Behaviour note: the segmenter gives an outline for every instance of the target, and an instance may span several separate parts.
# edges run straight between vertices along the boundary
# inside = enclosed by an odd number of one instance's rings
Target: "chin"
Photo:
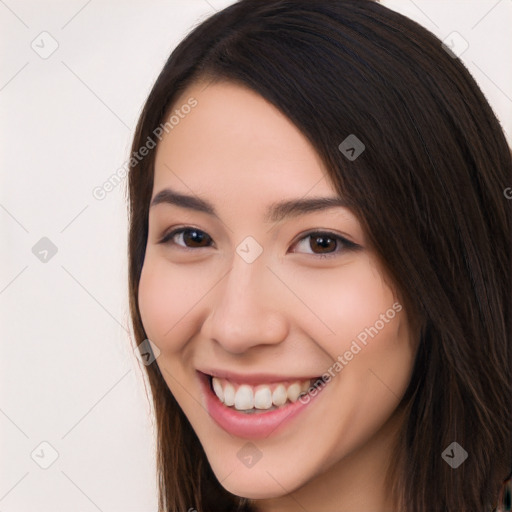
[[[261,461],[251,468],[244,467],[241,463],[230,466],[227,466],[220,460],[218,465],[214,463],[210,463],[213,471],[221,486],[230,493],[240,497],[256,500],[278,498],[282,497],[296,490],[302,486],[314,476],[313,474],[309,475],[305,473],[294,473],[292,468],[285,466],[280,466],[278,469],[275,464],[265,464]]]
[[[289,493],[285,490],[267,474],[245,479],[236,478],[227,482],[222,482],[222,486],[229,492],[234,495],[244,498],[257,500],[279,498],[284,496]]]

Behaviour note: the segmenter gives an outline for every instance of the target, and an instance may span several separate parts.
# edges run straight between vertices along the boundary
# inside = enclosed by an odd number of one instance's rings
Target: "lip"
[[[212,419],[224,430],[230,434],[245,439],[260,439],[268,437],[281,431],[302,412],[314,403],[323,390],[323,387],[318,388],[318,393],[314,396],[310,395],[307,404],[298,400],[271,411],[252,414],[243,413],[229,407],[220,402],[210,386],[210,375],[197,370],[206,408]],[[259,374],[257,384],[263,382]],[[283,378],[281,377],[274,382],[283,382]],[[245,375],[242,382],[249,383]],[[268,383],[271,381],[267,380],[263,381]]]
[[[320,378],[320,375],[300,376],[286,376],[266,373],[248,374],[240,374],[232,371],[207,368],[199,370],[197,372],[211,376],[226,379],[234,383],[241,384],[247,384],[255,386],[261,384],[283,383],[301,381]]]

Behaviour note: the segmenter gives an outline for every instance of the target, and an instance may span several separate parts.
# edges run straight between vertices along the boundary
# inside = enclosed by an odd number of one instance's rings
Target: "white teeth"
[[[285,404],[287,400],[287,393],[286,389],[284,385],[280,384],[275,389],[272,395],[272,401],[276,406],[280,406]]]
[[[233,386],[231,384],[227,383],[224,387],[224,401],[225,405],[229,406],[233,406],[235,403],[235,390]]]
[[[241,385],[236,392],[235,397],[235,401],[234,405],[237,410],[246,410],[254,408],[254,400],[253,391],[251,387],[247,385]]]
[[[298,401],[297,400],[301,392],[301,384],[297,383],[294,383],[288,387],[287,392],[288,399],[292,402]]]
[[[224,392],[222,386],[222,385],[218,379],[214,377],[213,379],[212,377],[212,383],[214,391],[217,396],[222,403],[224,403]]]
[[[254,394],[254,407],[257,409],[268,409],[272,406],[272,402],[273,402],[271,393],[270,388],[266,387],[262,387],[257,390]]]
[[[246,384],[239,385],[236,390],[234,385],[227,380],[215,377],[212,377],[212,388],[219,401],[230,407],[234,406],[238,410],[246,412],[256,412],[256,410],[267,410],[284,405],[288,402],[296,402],[300,396],[308,392],[312,385],[312,381],[306,380],[296,381],[286,387],[284,384],[251,386]]]

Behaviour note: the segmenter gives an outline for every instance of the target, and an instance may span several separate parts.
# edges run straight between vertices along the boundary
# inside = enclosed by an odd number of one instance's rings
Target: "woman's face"
[[[369,245],[358,219],[338,199],[319,156],[298,129],[274,107],[252,91],[230,83],[192,85],[175,104],[180,119],[157,146],[153,198],[159,199],[150,207],[148,241],[139,289],[140,311],[147,336],[161,351],[156,363],[203,446],[214,473],[225,488],[235,494],[251,498],[270,498],[288,494],[322,473],[358,457],[391,419],[410,379],[415,351],[405,312]],[[321,375],[325,378],[312,387],[312,382]],[[309,392],[297,399],[299,392]]]

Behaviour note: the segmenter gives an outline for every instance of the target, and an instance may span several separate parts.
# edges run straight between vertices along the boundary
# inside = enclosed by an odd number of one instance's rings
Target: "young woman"
[[[149,95],[135,133],[129,181],[130,221],[129,248],[130,305],[136,344],[150,340],[157,360],[146,366],[156,412],[160,511],[311,511],[489,512],[510,506],[510,489],[504,483],[512,470],[511,363],[512,204],[504,192],[512,183],[512,159],[500,125],[468,70],[428,30],[371,0],[241,0],[201,23],[174,50]]]

